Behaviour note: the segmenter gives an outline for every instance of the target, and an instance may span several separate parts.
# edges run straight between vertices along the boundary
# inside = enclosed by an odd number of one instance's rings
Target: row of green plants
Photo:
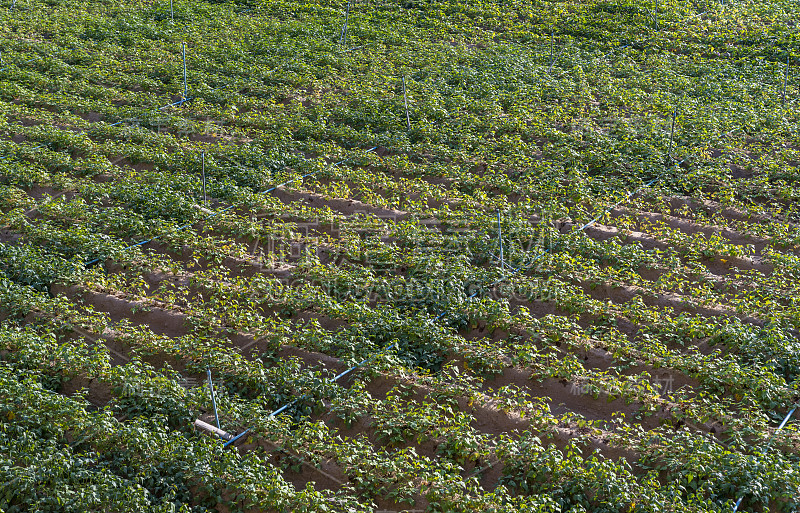
[[[3,315],[13,328],[2,330],[7,433],[32,433],[20,443],[8,436],[8,482],[26,483],[2,508],[97,510],[104,501],[144,509],[192,509],[357,510],[378,507],[420,507],[432,511],[599,511],[728,510],[740,496],[750,508],[796,510],[796,428],[790,423],[763,457],[776,423],[797,399],[794,226],[795,113],[780,102],[781,76],[793,35],[780,28],[797,10],[787,1],[699,9],[675,2],[656,4],[610,3],[381,2],[353,5],[346,45],[338,43],[344,5],[277,2],[181,3],[142,4],[54,2],[47,9],[21,0],[0,22],[20,35],[3,48],[0,97],[4,114],[0,196]],[[191,420],[210,411],[208,388],[179,386],[209,368],[215,373],[224,429],[255,429],[236,451],[191,430]],[[636,212],[601,219],[606,226],[654,235],[652,244],[565,233],[656,176],[659,184],[633,199]],[[661,212],[769,239],[762,249],[643,221],[647,212]],[[322,475],[308,465],[341,471],[347,482],[324,493],[287,484],[294,472]],[[579,396],[634,403],[638,416],[594,419]],[[566,412],[530,393],[559,379],[577,391]],[[82,303],[81,294],[95,294],[110,305],[133,299],[137,309],[116,322]],[[315,176],[291,187],[313,194],[301,204],[258,192],[311,171]],[[663,396],[649,379],[663,368],[698,383]],[[155,111],[181,97],[180,42],[189,42],[189,103]],[[343,388],[329,381],[335,370],[381,353]],[[166,311],[171,337],[124,320]],[[531,432],[490,433],[479,428],[486,420],[522,419]],[[588,446],[603,438],[641,458],[634,466]],[[671,112],[679,110],[673,150],[679,165],[664,168]],[[327,354],[327,369],[284,356],[290,351]],[[500,268],[496,214],[500,209],[505,261],[525,273]],[[406,76],[412,128],[406,128],[399,78]],[[521,387],[496,385],[512,371],[533,377]],[[275,421],[268,413],[300,396],[305,399]],[[199,161],[204,150],[209,204],[203,203]],[[609,369],[581,358],[607,349]],[[387,395],[367,392],[386,380],[401,380]],[[690,195],[695,206],[676,212],[670,200]],[[23,393],[16,375],[35,375]],[[157,235],[157,242],[133,249],[131,244]],[[718,206],[716,215],[698,207],[708,200]],[[365,205],[348,207],[335,199],[358,199]],[[50,458],[40,466],[29,456],[38,452]],[[482,476],[501,466],[497,483]],[[87,396],[63,397],[86,385]],[[54,417],[36,416],[51,403]]]

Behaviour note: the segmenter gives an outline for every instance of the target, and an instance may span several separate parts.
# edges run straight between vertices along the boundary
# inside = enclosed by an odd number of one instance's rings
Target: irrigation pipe
[[[607,207],[592,219],[571,233],[578,233],[583,231],[597,223],[603,216],[611,210],[617,207],[634,195],[644,189],[649,187],[662,180],[664,177],[658,177],[645,184],[628,192],[625,196],[612,205]],[[499,284],[504,282],[514,274],[524,273],[532,269],[535,262],[550,252],[550,250],[546,249],[535,257],[526,268],[511,268],[515,271],[501,277],[485,287],[490,289]],[[676,106],[673,112],[671,124],[669,147],[666,158],[673,161],[675,167],[677,167],[686,160],[676,161],[672,155],[672,151],[675,131],[675,123],[677,116],[678,107]],[[482,288],[479,288],[465,299],[469,300],[477,297],[481,292]],[[435,317],[435,320],[441,320],[450,310],[445,310]],[[499,225],[499,212],[498,214],[498,227]]]
[[[574,231],[576,232],[582,231],[593,225],[598,221],[610,210],[615,208],[635,194],[643,189],[649,187],[662,179],[658,178],[651,181],[638,188],[631,191],[624,197],[611,206],[606,208],[593,219]],[[181,105],[193,99],[187,96],[185,57],[184,59],[184,94],[181,100],[160,107],[156,110],[162,110],[169,107],[177,105]],[[364,365],[381,353],[376,353],[358,364],[346,370],[330,380],[330,382],[335,382],[356,369]],[[315,171],[287,181],[262,192],[265,194],[272,192],[278,188],[319,173],[321,171]],[[309,396],[304,395],[287,404],[271,413],[269,417],[273,417],[288,409],[304,398]],[[162,234],[129,246],[122,251],[146,244],[166,235]],[[778,428],[775,434],[783,428],[797,409],[797,406],[791,410]],[[552,61],[548,69],[548,75],[555,63],[566,48],[566,44]],[[234,442],[253,428],[249,428],[224,444],[226,446]],[[213,217],[234,207],[236,205],[232,205],[224,209],[212,213],[207,219]],[[508,279],[511,275],[507,275],[494,282],[490,286],[494,286]],[[602,57],[606,58],[612,52],[626,48],[631,44],[627,45],[613,49]],[[192,224],[191,222],[177,228],[175,232],[183,230]],[[96,259],[86,263],[87,267],[97,263],[100,259]],[[535,257],[534,262],[549,252],[545,251]],[[272,73],[284,65],[292,61],[290,60],[269,72]],[[737,510],[743,499],[744,498],[740,498],[737,503],[734,512]],[[476,290],[469,298],[474,298],[481,292]],[[334,164],[334,166],[339,165],[350,159],[348,158]],[[24,62],[22,64],[32,62],[39,57],[35,57]],[[11,67],[11,65],[0,68],[1,72]],[[504,264],[504,260],[501,246],[501,264]],[[346,37],[346,28],[347,20],[345,23],[343,38]],[[109,126],[115,126],[124,122],[120,121]],[[514,268],[508,265],[517,272],[521,272],[521,269]],[[443,312],[437,319],[443,317],[446,312]],[[367,152],[373,151],[377,148],[370,148]],[[228,86],[222,86],[211,90],[219,89]],[[8,158],[8,155],[0,158],[1,159]],[[770,439],[767,449],[772,442]],[[348,12],[350,6],[348,1]],[[698,16],[706,13],[700,13]],[[669,156],[671,159],[671,151]],[[42,145],[38,147],[46,146]]]
[[[774,440],[777,436],[778,432],[783,429],[798,408],[798,406],[794,406],[788,413],[785,417],[768,442],[766,446],[762,451],[762,455],[766,453],[769,449]],[[732,511],[735,513],[737,512],[744,498],[743,494],[736,502]]]
[[[354,365],[332,378],[328,380],[328,383],[334,383],[346,376],[355,370],[365,365],[372,360],[376,358],[381,354],[396,345],[396,343],[391,343],[380,351],[374,353],[362,361]],[[299,397],[275,410],[267,416],[267,419],[271,419],[294,406],[299,402],[309,397],[308,393]],[[223,449],[235,442],[253,429],[252,425],[240,433],[230,440],[223,444]]]
[[[161,238],[167,235],[176,233],[185,229],[194,224],[194,221],[180,226],[169,232],[163,233],[130,245],[122,249],[120,252],[124,252],[133,248],[144,245]],[[324,170],[318,170],[310,172],[282,183],[274,186],[260,193],[261,194],[268,194],[279,188],[315,175]],[[238,204],[233,204],[225,208],[213,212],[202,220],[207,220],[220,214],[235,208]],[[350,160],[355,157],[349,157],[331,165],[328,169],[338,166]],[[90,267],[100,262],[100,258],[97,258],[85,263],[85,267]],[[377,145],[365,151],[364,153],[372,152],[377,149]]]

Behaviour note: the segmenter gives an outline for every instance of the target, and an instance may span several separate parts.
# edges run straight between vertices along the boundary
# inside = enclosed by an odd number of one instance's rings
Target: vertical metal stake
[[[170,0],[170,6],[171,20],[174,24],[174,13],[173,4],[173,0]]]
[[[673,112],[671,125],[671,129],[669,145],[667,156],[665,160],[665,166],[672,158],[672,152],[674,137],[675,125],[677,113],[677,105]]]
[[[786,91],[788,79],[789,69],[789,53],[787,48],[787,57],[785,69],[785,73],[783,87],[782,98],[782,102],[785,106],[786,100]]]
[[[13,0],[10,9],[14,9],[16,2],[16,0]]]
[[[348,26],[349,14],[351,6],[351,1],[353,0],[348,0],[347,6],[346,9],[346,15],[345,20],[340,39],[340,44],[344,44],[346,41],[347,32]]]
[[[202,163],[202,183],[204,202],[204,206],[207,206],[206,182],[205,167],[205,152],[203,151],[201,155]]]
[[[214,390],[212,381],[210,368],[207,367],[207,372],[208,382],[211,394],[212,401],[217,428],[220,428],[220,424],[217,409]]]
[[[656,27],[656,30],[660,30],[660,25],[658,12],[660,6],[658,1],[657,0],[655,5],[654,12],[654,19]]]
[[[783,429],[786,424],[798,409],[796,404],[789,412],[779,426],[772,435],[766,446],[762,449],[761,454],[767,454],[778,432]],[[737,501],[733,509],[733,513],[736,513],[743,500],[744,496],[741,496]]]
[[[406,82],[405,77],[404,75],[402,80],[403,86],[403,93],[407,123],[407,128],[409,131],[411,127],[410,123],[410,120],[408,104],[406,92]]]
[[[500,210],[498,208],[497,213],[498,233],[498,237],[500,253],[501,270],[505,269],[504,257],[502,237],[501,218]]]
[[[186,60],[186,46],[184,41],[182,44],[183,68],[184,89],[183,100],[185,101],[188,95],[187,75]]]

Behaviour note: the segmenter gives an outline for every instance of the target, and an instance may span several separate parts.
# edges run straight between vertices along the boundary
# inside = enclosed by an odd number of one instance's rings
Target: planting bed
[[[0,511],[533,511],[537,512],[796,511],[800,508],[800,433],[793,413],[799,399],[800,153],[797,28],[800,4],[788,0],[727,2],[370,0],[366,2],[22,0],[0,7],[0,109]],[[216,424],[215,406],[223,439],[194,423]]]

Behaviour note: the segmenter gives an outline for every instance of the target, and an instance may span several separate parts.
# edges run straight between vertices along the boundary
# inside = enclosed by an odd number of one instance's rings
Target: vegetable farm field
[[[800,512],[800,275],[800,3],[793,0],[336,0],[98,0],[2,0],[0,12],[0,512],[653,512]]]

